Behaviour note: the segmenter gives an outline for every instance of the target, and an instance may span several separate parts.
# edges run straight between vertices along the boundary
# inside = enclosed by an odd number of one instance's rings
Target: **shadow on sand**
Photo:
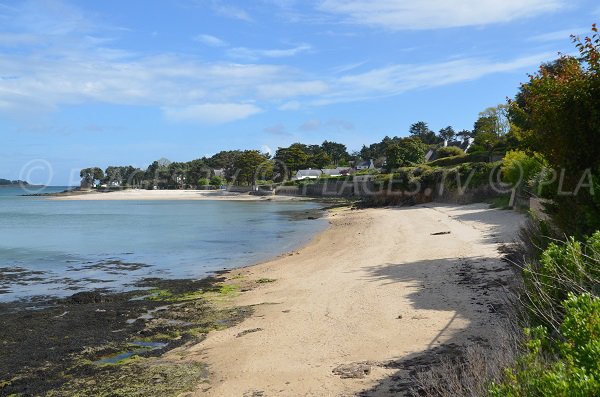
[[[415,376],[417,372],[433,367],[439,364],[443,358],[458,358],[467,346],[475,344],[487,347],[494,345],[495,333],[506,320],[507,288],[513,274],[509,265],[500,261],[496,258],[475,257],[465,258],[445,258],[397,264],[392,263],[376,268],[368,268],[369,278],[372,282],[399,283],[412,286],[416,290],[408,295],[412,308],[416,310],[447,311],[453,313],[450,319],[429,342],[425,350],[385,362],[371,364],[396,371],[391,375],[380,381],[373,387],[358,394],[360,396],[395,396],[409,394],[410,389],[415,386]],[[453,332],[453,323],[458,319],[467,320],[469,324],[468,328]],[[424,321],[425,326],[427,318],[400,318],[399,321]],[[482,219],[474,216],[469,219]]]

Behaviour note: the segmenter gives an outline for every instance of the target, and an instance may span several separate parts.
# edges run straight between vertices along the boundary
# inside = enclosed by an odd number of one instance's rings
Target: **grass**
[[[487,201],[490,205],[490,208],[495,208],[505,210],[511,209],[510,202],[510,195],[503,195],[505,196],[496,197],[491,199]]]

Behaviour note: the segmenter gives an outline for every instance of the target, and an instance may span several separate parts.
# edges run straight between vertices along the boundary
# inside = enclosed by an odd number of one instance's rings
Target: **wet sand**
[[[271,200],[306,200],[306,198],[302,198],[286,196],[261,196],[251,195],[247,193],[238,193],[219,190],[153,190],[129,189],[128,190],[107,192],[85,191],[78,191],[61,194],[48,197],[53,200],[241,200],[248,201]]]

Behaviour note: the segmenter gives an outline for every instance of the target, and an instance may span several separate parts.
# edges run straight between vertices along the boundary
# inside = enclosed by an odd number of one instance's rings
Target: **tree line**
[[[287,147],[279,147],[273,155],[254,150],[236,150],[222,151],[210,157],[204,157],[186,162],[172,162],[164,158],[153,162],[145,170],[131,166],[110,166],[103,170],[98,167],[83,168],[80,173],[82,186],[91,186],[101,184],[109,186],[169,189],[179,189],[209,185],[218,186],[230,183],[241,185],[284,181],[292,178],[299,169],[320,169],[353,166],[364,160],[373,160],[376,167],[391,171],[399,167],[409,166],[423,163],[427,150],[439,148],[445,144],[451,146],[466,147],[468,142],[473,141],[471,151],[485,151],[491,155],[496,150],[501,149],[511,142],[507,112],[507,105],[499,105],[487,109],[480,113],[472,129],[456,131],[452,126],[445,127],[436,132],[430,129],[427,123],[423,121],[416,122],[409,127],[407,137],[384,137],[380,142],[364,145],[357,151],[349,152],[345,144],[325,140],[321,145],[298,143],[294,143]],[[217,175],[214,170],[222,170]]]

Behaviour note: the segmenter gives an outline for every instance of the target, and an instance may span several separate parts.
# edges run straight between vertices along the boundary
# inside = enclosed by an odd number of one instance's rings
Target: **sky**
[[[158,158],[187,161],[230,149],[255,149],[273,153],[278,148],[296,142],[318,144],[328,139],[346,144],[350,151],[380,140],[385,136],[407,136],[410,124],[423,120],[435,131],[451,124],[456,130],[471,129],[480,111],[506,101],[541,63],[555,59],[559,51],[568,55],[575,51],[569,35],[587,35],[593,22],[600,22],[600,3],[589,0],[234,0],[118,0],[84,1],[66,0],[12,1],[0,0],[0,178],[24,179],[36,184],[77,185],[79,169],[90,166],[129,165],[144,168]]]

